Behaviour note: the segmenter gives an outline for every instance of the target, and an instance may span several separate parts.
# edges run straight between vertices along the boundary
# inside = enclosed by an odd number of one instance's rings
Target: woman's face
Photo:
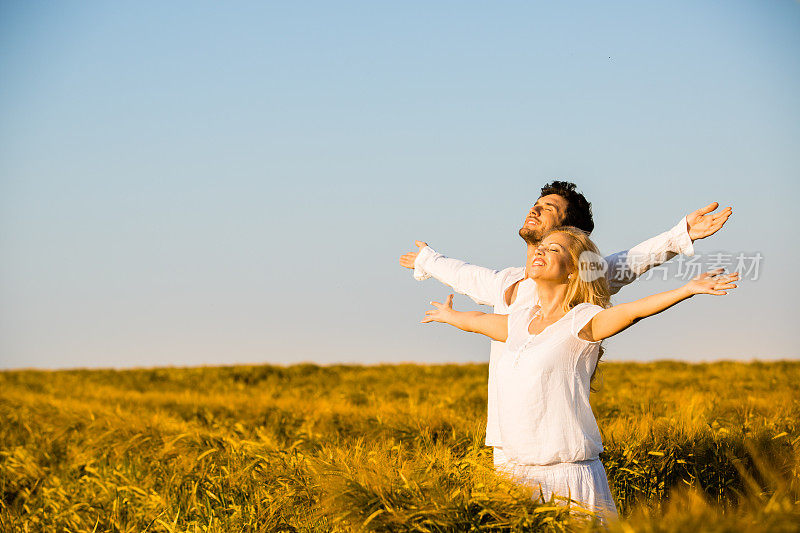
[[[543,281],[554,281],[566,283],[569,275],[573,270],[568,249],[570,242],[570,237],[564,233],[556,232],[550,234],[544,238],[535,251],[530,266],[530,278]]]

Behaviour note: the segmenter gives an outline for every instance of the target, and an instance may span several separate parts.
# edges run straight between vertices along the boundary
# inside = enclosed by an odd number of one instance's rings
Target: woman
[[[738,278],[738,273],[723,275],[722,268],[699,276],[680,288],[611,307],[605,277],[597,276],[580,261],[584,251],[599,255],[597,248],[583,231],[569,226],[552,230],[543,240],[532,258],[530,276],[537,283],[538,303],[507,315],[455,311],[452,307],[452,293],[445,304],[431,302],[435,309],[429,310],[422,322],[444,322],[466,331],[479,333],[506,343],[506,350],[498,364],[497,400],[500,410],[501,438],[509,461],[500,468],[519,482],[532,487],[546,500],[553,494],[568,498],[605,517],[615,517],[617,512],[599,454],[603,449],[600,434],[589,403],[590,386],[601,352],[600,341],[620,332],[641,319],[658,313],[696,294],[724,295]]]

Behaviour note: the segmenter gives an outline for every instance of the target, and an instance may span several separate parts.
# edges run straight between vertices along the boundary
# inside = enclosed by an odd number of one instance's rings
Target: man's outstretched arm
[[[712,235],[722,228],[733,211],[730,206],[717,213],[713,213],[719,204],[714,202],[685,216],[671,229],[641,243],[627,251],[619,252],[605,258],[608,266],[606,273],[611,293],[615,293],[651,268],[659,265],[679,254],[690,256],[694,255],[693,241]]]
[[[447,257],[437,253],[424,242],[420,241],[414,241],[419,251],[406,253],[400,257],[400,265],[414,270],[414,279],[423,280],[432,277],[453,288],[456,292],[467,295],[477,303],[485,305],[497,305],[505,272],[470,264],[460,260]]]

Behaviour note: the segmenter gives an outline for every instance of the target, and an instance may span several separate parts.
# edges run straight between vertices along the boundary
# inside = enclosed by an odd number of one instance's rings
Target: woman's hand
[[[507,341],[508,329],[508,315],[489,314],[478,311],[468,311],[460,312],[452,309],[453,294],[449,294],[444,304],[437,302],[429,302],[436,308],[427,311],[421,323],[438,322],[449,324],[464,331],[478,333],[502,342]]]
[[[739,280],[739,273],[737,272],[730,274],[724,274],[724,268],[719,268],[699,275],[684,286],[690,295],[699,294],[726,295],[728,290],[736,288],[738,286],[732,282]]]
[[[436,308],[425,312],[425,317],[420,323],[436,322],[451,323],[457,312],[452,307],[454,294],[450,294],[444,304],[437,302],[429,302]]]

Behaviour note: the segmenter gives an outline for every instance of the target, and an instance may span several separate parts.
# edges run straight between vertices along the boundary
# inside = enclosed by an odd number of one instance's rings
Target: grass
[[[12,371],[0,372],[0,529],[4,531],[304,531],[597,531],[597,523],[548,502],[535,502],[528,491],[493,473],[491,450],[483,446],[487,365],[439,365],[331,366],[297,365],[288,367],[248,366],[128,370]],[[601,455],[623,520],[609,527],[620,532],[750,531],[800,531],[800,362],[690,364],[661,362],[649,364],[605,363],[599,373],[599,390],[591,397],[607,450]]]

